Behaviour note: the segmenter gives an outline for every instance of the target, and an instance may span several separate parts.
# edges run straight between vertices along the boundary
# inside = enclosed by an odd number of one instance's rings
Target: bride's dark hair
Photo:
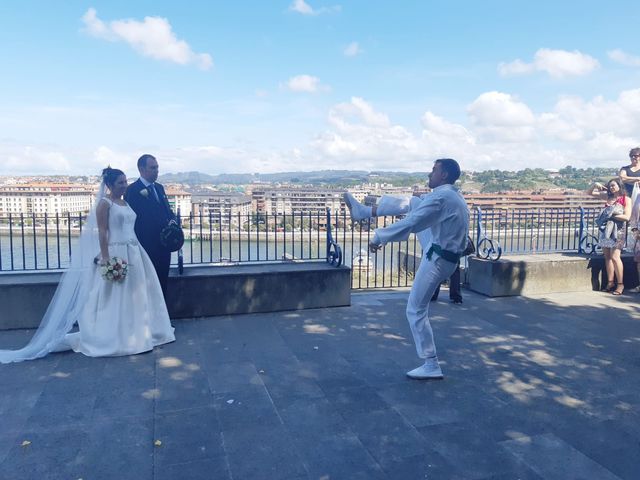
[[[118,177],[122,175],[125,175],[123,171],[109,167],[106,167],[102,172],[102,178],[105,184],[110,188],[114,185]]]

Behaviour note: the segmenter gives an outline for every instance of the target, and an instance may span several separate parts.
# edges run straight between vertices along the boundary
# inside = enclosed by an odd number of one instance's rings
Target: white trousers
[[[436,350],[433,333],[428,314],[430,301],[436,289],[441,283],[452,275],[458,265],[447,261],[434,254],[430,261],[424,255],[413,282],[406,309],[406,314],[414,340],[418,356],[422,358],[436,357]],[[400,215],[408,213],[415,204],[420,201],[420,197],[401,197],[386,195],[381,197],[377,207],[377,216],[394,215]],[[416,234],[424,251],[427,249],[431,242],[430,228]]]

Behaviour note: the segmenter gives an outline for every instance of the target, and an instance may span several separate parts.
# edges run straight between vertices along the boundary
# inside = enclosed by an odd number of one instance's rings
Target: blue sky
[[[260,172],[346,168],[350,169],[426,171],[436,157],[453,156],[468,170],[603,166],[616,168],[625,163],[628,149],[640,143],[640,51],[634,26],[640,14],[640,3],[627,1],[600,2],[428,1],[331,1],[309,0],[229,2],[121,1],[4,1],[0,3],[0,49],[3,66],[0,82],[0,174],[51,173],[94,173],[108,163],[134,174],[136,157],[145,152],[155,153],[163,171]]]

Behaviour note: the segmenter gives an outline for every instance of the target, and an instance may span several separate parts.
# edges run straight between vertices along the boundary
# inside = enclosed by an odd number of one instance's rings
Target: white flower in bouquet
[[[125,279],[128,272],[128,265],[127,261],[118,257],[113,257],[107,261],[106,264],[101,267],[101,273],[102,277],[106,280],[117,282],[121,282]]]

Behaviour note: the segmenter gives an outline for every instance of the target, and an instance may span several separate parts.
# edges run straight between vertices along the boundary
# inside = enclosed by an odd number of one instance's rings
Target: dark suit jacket
[[[159,196],[160,202],[156,201],[152,192],[138,179],[128,187],[125,195],[125,199],[137,215],[135,226],[135,232],[140,242],[147,252],[150,257],[154,257],[156,253],[160,253],[164,250],[160,243],[160,231],[175,217],[171,209],[164,189],[161,184],[155,183],[155,188]]]

